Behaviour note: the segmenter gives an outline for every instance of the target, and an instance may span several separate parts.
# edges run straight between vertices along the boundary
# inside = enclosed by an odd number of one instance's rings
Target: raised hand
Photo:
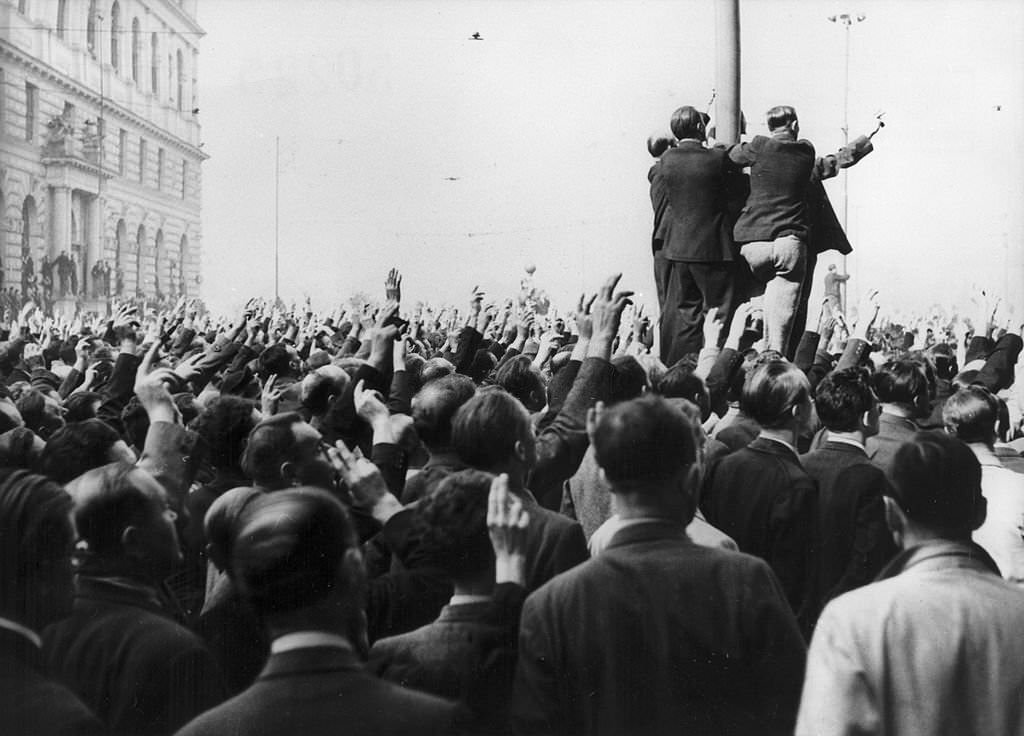
[[[398,269],[392,267],[385,281],[386,300],[400,302],[401,300],[401,285],[402,277]]]
[[[388,410],[381,396],[377,391],[365,389],[364,381],[360,380],[355,386],[353,394],[353,400],[357,415],[374,427],[379,423],[387,421],[389,416]]]
[[[589,341],[593,335],[593,320],[591,312],[594,303],[597,298],[597,294],[593,294],[588,300],[585,294],[581,294],[574,315],[574,319],[577,329],[580,341]]]
[[[283,394],[283,390],[277,386],[277,380],[278,376],[275,374],[268,377],[261,390],[261,411],[265,418],[276,414],[280,400]]]
[[[529,513],[524,509],[521,499],[509,491],[507,474],[500,474],[492,482],[488,498],[487,526],[495,558],[495,583],[513,583],[525,586],[525,576],[527,531],[530,521]]]
[[[355,507],[369,512],[378,522],[385,523],[388,518],[402,509],[401,504],[388,488],[386,482],[375,464],[364,457],[358,447],[351,451],[339,439],[334,447],[329,449],[327,454],[340,478],[348,489]]]
[[[609,357],[612,343],[619,330],[623,311],[631,302],[632,291],[615,291],[622,274],[618,273],[610,277],[601,288],[591,307],[591,312],[593,324],[593,335],[591,345],[590,357]]]
[[[725,348],[738,350],[741,339],[746,329],[747,322],[753,308],[749,301],[739,305],[734,312],[725,344]]]
[[[878,301],[878,290],[874,289],[868,289],[861,297],[858,308],[857,322],[853,332],[852,337],[863,340],[867,340],[867,335],[877,318],[879,313],[880,305]]]
[[[703,331],[703,344],[705,349],[718,345],[721,333],[724,328],[724,322],[718,319],[719,315],[719,307],[711,307],[704,316]]]
[[[144,364],[140,364],[136,379],[134,390],[140,404],[147,413],[151,423],[159,421],[164,421],[177,424],[181,422],[181,415],[167,387],[167,383],[173,379],[173,373],[168,369],[158,369],[147,374],[143,374]]]

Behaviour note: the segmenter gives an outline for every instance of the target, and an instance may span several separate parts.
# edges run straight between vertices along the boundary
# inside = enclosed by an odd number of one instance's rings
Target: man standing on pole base
[[[806,305],[818,253],[834,248],[847,253],[850,247],[841,229],[837,233],[832,224],[835,218],[820,182],[837,174],[839,169],[851,166],[873,149],[870,138],[863,135],[840,150],[839,154],[818,158],[810,141],[799,139],[799,123],[794,107],[777,105],[766,113],[770,137],[760,136],[730,149],[729,156],[737,165],[750,167],[750,194],[735,226],[734,237],[753,274],[755,291],[764,294],[765,331],[769,348],[792,357],[806,314]]]
[[[730,174],[736,169],[724,149],[705,147],[705,117],[693,107],[685,106],[673,112],[670,128],[678,143],[663,153],[650,174],[652,192],[661,191],[668,204],[655,237],[655,274],[661,310],[661,359],[669,367],[685,355],[699,352],[702,346],[702,323],[709,309],[716,307],[728,324],[735,302],[735,260],[731,222],[728,216]]]

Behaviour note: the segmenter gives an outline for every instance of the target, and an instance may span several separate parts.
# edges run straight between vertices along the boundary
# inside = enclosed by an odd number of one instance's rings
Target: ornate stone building
[[[197,95],[198,44],[203,32],[195,18],[197,0],[0,0],[0,261],[4,288],[51,290],[54,301],[81,299],[95,307],[108,295],[154,299],[198,294],[201,259],[201,163],[207,157],[201,150]]]

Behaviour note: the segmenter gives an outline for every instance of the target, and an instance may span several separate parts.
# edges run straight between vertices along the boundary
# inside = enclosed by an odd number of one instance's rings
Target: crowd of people
[[[1003,322],[991,296],[979,293],[969,332],[896,335],[880,326],[878,294],[868,292],[848,325],[827,302],[790,360],[775,349],[750,303],[704,320],[698,347],[668,365],[652,354],[654,329],[613,276],[563,320],[474,292],[463,310],[403,309],[400,273],[390,272],[380,301],[328,314],[251,300],[235,318],[212,318],[187,299],[159,313],[115,303],[110,315],[62,321],[28,303],[0,337],[0,732],[18,734],[522,733],[527,734],[1018,734],[1024,731],[1024,437],[1021,327]]]

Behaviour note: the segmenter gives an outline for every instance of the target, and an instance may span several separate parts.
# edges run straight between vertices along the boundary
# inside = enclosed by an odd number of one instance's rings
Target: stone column
[[[51,190],[51,237],[47,252],[52,262],[63,251],[71,252],[71,219],[70,215],[71,199],[71,189],[66,186],[53,186]]]
[[[103,201],[99,195],[89,197],[87,215],[88,226],[86,240],[86,263],[81,265],[84,272],[83,282],[86,286],[85,291],[86,297],[91,298],[98,287],[93,281],[92,268],[98,261],[104,258],[103,240],[104,236],[103,217]]]

